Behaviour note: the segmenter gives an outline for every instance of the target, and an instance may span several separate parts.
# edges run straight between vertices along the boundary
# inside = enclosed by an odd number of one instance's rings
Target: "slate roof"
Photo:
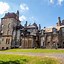
[[[8,13],[10,12],[6,13],[4,17],[2,19],[10,18],[14,18],[19,21],[20,20],[16,17],[18,17],[17,14],[13,13]]]

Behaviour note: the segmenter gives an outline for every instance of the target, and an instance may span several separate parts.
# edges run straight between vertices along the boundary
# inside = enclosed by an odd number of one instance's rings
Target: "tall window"
[[[7,36],[10,32],[10,24],[9,22],[8,27]]]
[[[10,43],[10,39],[6,39],[6,44],[9,44]]]
[[[8,25],[8,28],[10,28],[10,22]]]
[[[4,25],[2,23],[2,29]]]
[[[1,28],[2,29],[1,31],[2,35],[4,33],[3,30],[4,25],[2,23]]]

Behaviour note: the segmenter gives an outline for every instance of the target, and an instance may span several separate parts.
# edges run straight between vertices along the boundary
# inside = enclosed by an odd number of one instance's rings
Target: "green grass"
[[[14,55],[7,55],[3,54],[5,55],[1,54],[0,55],[0,64],[60,64],[58,60],[55,58],[50,58],[46,57],[42,58],[43,57],[38,57],[26,56]]]
[[[62,49],[12,49],[8,50],[3,50],[3,52],[27,52],[30,53],[28,52],[35,53],[64,53],[64,50]]]

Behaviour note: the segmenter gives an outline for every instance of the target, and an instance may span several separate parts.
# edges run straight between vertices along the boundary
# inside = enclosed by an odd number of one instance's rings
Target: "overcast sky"
[[[28,24],[35,22],[38,24],[41,24],[42,28],[45,26],[48,27],[48,26],[52,26],[56,25],[57,21],[57,17],[60,16],[62,20],[64,17],[64,0],[0,0],[0,18],[2,18],[6,12],[16,12],[18,9],[20,13],[20,18],[22,26],[25,22],[26,21],[28,21]]]

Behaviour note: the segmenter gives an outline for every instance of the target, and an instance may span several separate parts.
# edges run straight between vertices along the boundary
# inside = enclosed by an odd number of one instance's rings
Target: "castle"
[[[27,20],[24,27],[23,25],[22,27],[21,22],[19,19],[19,11],[16,12],[18,13],[9,13],[9,12],[5,14],[6,15],[2,18],[1,18],[0,33],[0,49],[4,49],[19,48],[64,48],[64,20],[62,20],[62,23],[60,17],[58,17],[58,22],[56,26],[48,28],[44,27],[45,28],[41,29],[40,23],[38,27],[37,24],[35,22],[31,25],[27,25]]]

